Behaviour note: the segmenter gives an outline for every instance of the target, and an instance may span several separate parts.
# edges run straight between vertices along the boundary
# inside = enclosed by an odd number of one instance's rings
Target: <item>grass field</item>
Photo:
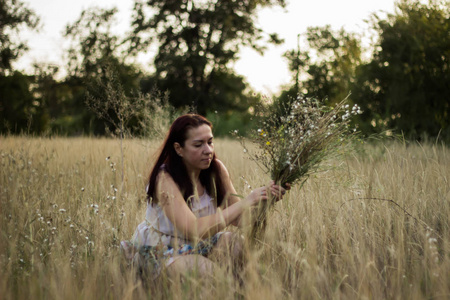
[[[194,275],[182,283],[164,280],[143,284],[124,263],[119,248],[120,240],[130,238],[136,226],[143,220],[145,212],[145,182],[159,141],[127,140],[124,145],[123,170],[119,141],[109,139],[0,137],[0,205],[1,210],[0,261],[0,299],[189,299],[196,298],[233,299],[241,297],[249,299],[450,299],[450,149],[437,145],[404,144],[397,142],[375,145],[363,145],[354,154],[333,163],[334,167],[309,179],[302,189],[294,187],[283,201],[279,202],[270,218],[264,242],[250,252],[246,269],[247,279],[244,288],[240,287],[226,271],[218,268],[214,277],[206,283]],[[261,186],[270,179],[258,170],[253,162],[246,159],[238,142],[218,139],[215,150],[228,167],[238,193],[245,194],[249,192],[248,184],[253,187]]]

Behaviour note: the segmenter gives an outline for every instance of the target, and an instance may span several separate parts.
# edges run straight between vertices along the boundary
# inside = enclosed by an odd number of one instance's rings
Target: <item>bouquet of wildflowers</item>
[[[338,154],[344,145],[348,145],[356,129],[350,130],[351,116],[362,113],[358,105],[350,107],[346,99],[332,107],[327,106],[315,99],[299,97],[283,102],[276,102],[268,106],[262,106],[258,115],[258,127],[250,133],[249,139],[258,146],[256,152],[249,151],[245,144],[245,139],[240,139],[246,153],[265,171],[270,174],[275,183],[283,186],[288,182],[291,186],[297,183],[303,184],[310,175],[318,170],[321,162],[330,157]],[[251,233],[253,237],[258,238],[265,228],[267,212],[274,202],[273,198],[261,204]]]

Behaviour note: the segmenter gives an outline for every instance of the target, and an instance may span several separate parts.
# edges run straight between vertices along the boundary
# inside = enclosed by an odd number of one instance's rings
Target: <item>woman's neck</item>
[[[200,197],[204,192],[204,187],[201,182],[200,179],[200,170],[197,171],[193,170],[188,170],[192,184],[193,184],[193,190],[194,194],[198,194]]]
[[[201,170],[193,170],[187,169],[187,171],[192,182],[197,183],[195,182],[200,182],[200,176]]]

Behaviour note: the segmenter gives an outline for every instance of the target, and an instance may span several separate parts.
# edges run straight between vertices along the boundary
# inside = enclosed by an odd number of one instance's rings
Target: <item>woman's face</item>
[[[211,129],[208,125],[204,124],[196,128],[192,128],[187,131],[187,138],[185,141],[183,148],[179,143],[175,143],[174,146],[176,151],[182,158],[184,162],[189,173],[193,172],[198,173],[202,170],[207,169],[210,165],[214,154],[214,150],[213,137]]]

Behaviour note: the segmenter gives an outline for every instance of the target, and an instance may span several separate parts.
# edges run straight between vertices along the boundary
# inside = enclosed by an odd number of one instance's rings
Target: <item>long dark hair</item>
[[[181,157],[177,154],[174,147],[174,143],[179,143],[183,148],[187,137],[187,131],[192,128],[196,128],[205,124],[212,128],[212,123],[203,116],[195,114],[186,114],[176,119],[172,124],[168,134],[163,144],[161,151],[148,179],[147,200],[155,200],[156,184],[156,179],[159,173],[162,169],[170,174],[173,179],[180,189],[185,201],[192,195],[194,191],[193,184],[189,176]],[[223,181],[219,173],[220,166],[215,153],[214,154],[209,168],[200,172],[200,181],[210,196],[214,198],[217,202],[217,206],[220,206],[225,196]]]

